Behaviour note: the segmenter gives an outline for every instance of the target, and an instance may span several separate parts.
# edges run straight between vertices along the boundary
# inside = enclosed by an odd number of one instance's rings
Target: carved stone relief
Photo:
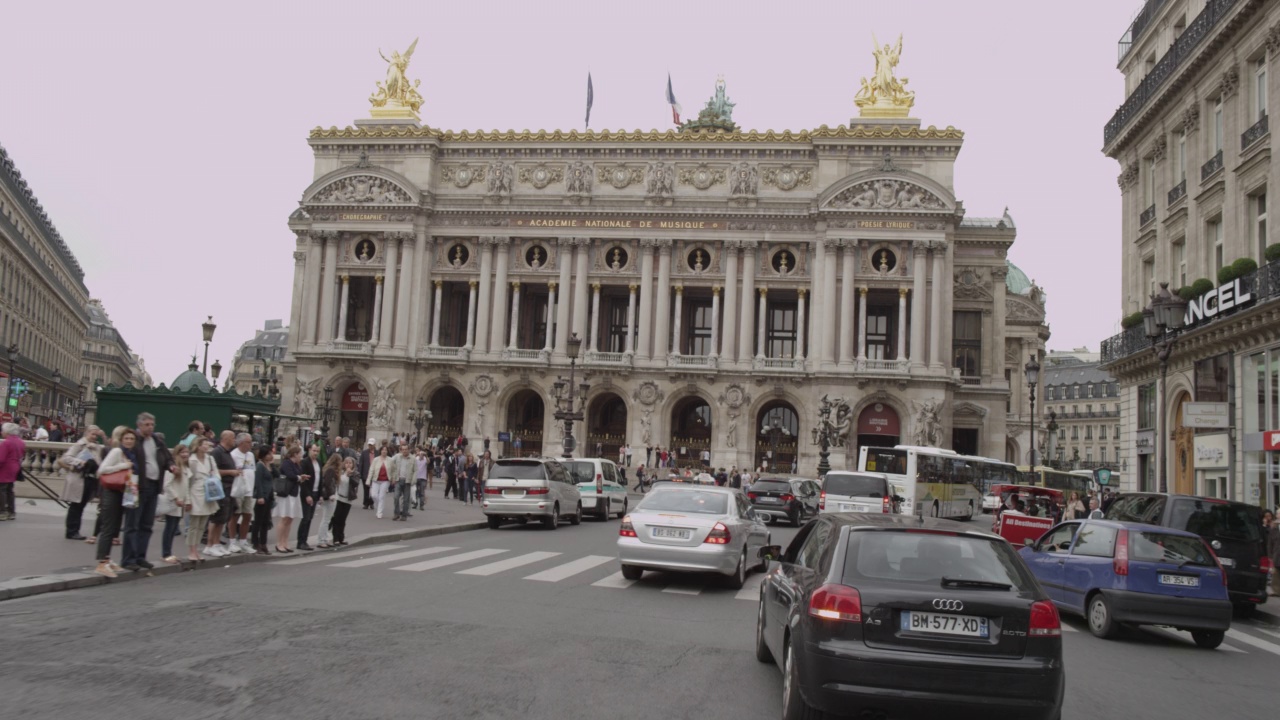
[[[340,179],[328,185],[312,196],[310,203],[375,203],[380,204],[413,202],[411,196],[401,187],[390,181],[370,175],[360,175]]]
[[[519,181],[524,184],[532,185],[535,189],[542,189],[553,183],[564,181],[564,170],[562,166],[550,166],[540,163],[532,167],[521,168],[519,172]]]
[[[494,196],[509,196],[513,190],[514,182],[514,170],[511,164],[498,161],[493,161],[489,166],[486,172],[488,192]]]
[[[901,210],[916,209],[937,210],[946,209],[943,201],[930,191],[913,183],[902,180],[879,179],[863,182],[841,191],[828,202],[828,207],[839,208],[888,210],[895,209]]]
[[[724,170],[701,163],[695,167],[680,169],[679,180],[681,184],[690,185],[699,190],[706,190],[715,185],[724,183],[727,179]]]
[[[812,183],[812,170],[808,168],[795,168],[790,165],[766,168],[761,175],[765,184],[774,186],[783,191],[790,191],[800,186],[809,187]]]
[[[631,167],[620,164],[618,165],[605,165],[597,166],[596,170],[597,178],[603,182],[607,182],[616,189],[624,189],[630,185],[644,182],[645,170],[640,167]]]
[[[733,168],[730,178],[730,191],[733,196],[753,196],[758,193],[759,177],[757,168],[750,163],[742,162]]]
[[[441,167],[441,180],[447,182],[451,182],[458,188],[466,188],[474,182],[479,182],[485,180],[485,168],[466,164],[459,165],[445,165]]]
[[[594,178],[594,174],[591,166],[581,161],[576,161],[569,166],[566,176],[566,192],[573,194],[585,194],[589,195],[592,191]]]

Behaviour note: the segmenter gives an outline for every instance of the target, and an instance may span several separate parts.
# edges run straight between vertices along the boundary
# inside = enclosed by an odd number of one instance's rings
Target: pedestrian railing
[[[21,468],[24,473],[53,488],[55,492],[61,489],[62,471],[57,465],[58,459],[71,447],[72,443],[55,442],[27,441],[25,451],[21,463]],[[15,487],[15,494],[20,497],[46,497],[43,493],[29,482],[18,482]]]

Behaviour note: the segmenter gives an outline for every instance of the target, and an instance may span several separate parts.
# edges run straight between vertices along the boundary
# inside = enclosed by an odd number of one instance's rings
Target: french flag
[[[682,109],[675,97],[672,86],[671,76],[668,73],[668,81],[666,89],[666,98],[672,110],[673,122],[676,126],[681,123],[680,116]]]

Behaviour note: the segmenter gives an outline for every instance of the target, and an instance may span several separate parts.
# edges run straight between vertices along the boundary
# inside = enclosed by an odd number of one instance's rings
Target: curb
[[[43,594],[123,582],[131,582],[148,578],[191,571],[222,569],[235,565],[276,561],[284,558],[275,554],[269,557],[258,555],[233,555],[204,563],[193,563],[185,559],[179,565],[157,564],[152,570],[135,573],[126,571],[113,579],[90,572],[79,572],[17,578],[0,583],[0,602]],[[299,552],[293,557],[307,557],[324,551],[335,555],[346,554],[351,549],[488,528],[487,521],[433,526],[420,529],[370,534],[352,540],[345,550],[326,549]]]
[[[1252,619],[1258,622],[1277,627],[1280,627],[1280,616],[1268,610],[1259,607],[1255,609]],[[1273,599],[1278,596],[1272,596]]]

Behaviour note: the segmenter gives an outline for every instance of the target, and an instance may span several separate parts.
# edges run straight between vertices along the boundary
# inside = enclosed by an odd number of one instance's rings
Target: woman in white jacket
[[[383,445],[379,451],[379,456],[373,459],[370,465],[370,469],[365,481],[367,485],[371,484],[372,495],[376,511],[376,517],[380,520],[383,516],[383,502],[390,485],[392,467],[387,446]]]
[[[94,572],[114,579],[123,568],[110,561],[112,540],[119,532],[123,515],[123,503],[124,489],[111,489],[104,486],[101,490],[99,513],[104,517],[96,548],[96,558],[98,562]],[[99,477],[126,470],[131,475],[129,483],[136,487],[138,472],[137,436],[134,430],[125,426],[118,426],[113,430],[111,442],[112,448],[99,466]]]
[[[80,534],[83,512],[96,493],[97,489],[96,472],[90,472],[88,477],[85,476],[86,465],[92,461],[88,469],[94,471],[103,458],[103,448],[100,442],[106,439],[104,433],[95,425],[87,428],[80,440],[73,444],[59,459],[57,463],[58,467],[66,470],[65,482],[60,499],[68,503],[65,537],[71,540],[82,540],[86,538]]]
[[[190,514],[190,523],[186,535],[190,561],[204,561],[198,552],[200,541],[205,536],[209,519],[218,509],[218,502],[206,500],[204,488],[206,480],[211,477],[220,478],[216,465],[210,453],[213,443],[210,439],[202,439],[194,442],[195,452],[188,460],[188,496],[186,509]],[[203,554],[214,557],[220,557],[219,551],[207,546]]]

